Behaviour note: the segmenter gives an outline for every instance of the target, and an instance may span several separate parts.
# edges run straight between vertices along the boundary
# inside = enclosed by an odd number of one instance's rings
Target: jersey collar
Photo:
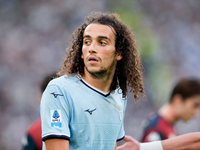
[[[86,86],[96,92],[100,94],[105,97],[109,96],[110,95],[110,91],[108,92],[104,92],[94,87],[85,81],[81,76],[82,75],[77,75],[77,78]]]

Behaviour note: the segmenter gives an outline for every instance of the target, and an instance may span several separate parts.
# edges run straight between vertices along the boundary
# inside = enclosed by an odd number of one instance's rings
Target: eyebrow
[[[98,39],[106,39],[110,41],[111,42],[110,38],[109,38],[106,36],[101,36],[101,35],[96,38]],[[83,39],[86,38],[93,38],[89,35],[85,35],[83,38]]]

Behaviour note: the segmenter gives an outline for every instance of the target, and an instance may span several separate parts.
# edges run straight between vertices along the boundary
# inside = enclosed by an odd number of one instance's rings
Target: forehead
[[[186,99],[186,102],[189,103],[200,103],[200,95],[195,95],[197,96],[193,96]]]
[[[84,32],[84,36],[86,35],[90,35],[92,37],[105,36],[109,38],[114,40],[115,38],[114,29],[110,26],[96,23],[92,23],[90,24],[86,27],[86,28]]]

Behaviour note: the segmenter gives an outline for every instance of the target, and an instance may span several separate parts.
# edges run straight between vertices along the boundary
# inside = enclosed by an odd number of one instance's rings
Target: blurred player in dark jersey
[[[158,112],[152,114],[145,120],[144,133],[141,142],[148,142],[162,140],[170,138],[176,136],[177,134],[176,130],[174,128],[174,124],[178,121],[180,120],[187,121],[200,112],[200,81],[196,79],[190,78],[187,79],[181,79],[176,85],[172,91],[171,96],[169,102],[158,110]]]
[[[28,128],[26,132],[26,134],[24,138],[22,140],[22,150],[42,150],[42,143],[41,132],[42,134],[41,129],[41,119],[39,118],[31,124]],[[41,94],[41,96],[43,92],[51,79],[53,79],[56,75],[56,73],[54,73],[50,75],[44,77],[40,84],[40,88]],[[41,98],[40,96],[39,101]]]

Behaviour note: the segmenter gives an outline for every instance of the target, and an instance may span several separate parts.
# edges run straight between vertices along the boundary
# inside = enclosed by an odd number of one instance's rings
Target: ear
[[[83,54],[81,54],[81,58],[83,59]]]
[[[122,59],[121,53],[116,55],[116,60],[118,61]]]
[[[183,101],[183,99],[181,95],[179,94],[175,94],[172,98],[172,102],[173,104],[177,104],[180,105]]]

